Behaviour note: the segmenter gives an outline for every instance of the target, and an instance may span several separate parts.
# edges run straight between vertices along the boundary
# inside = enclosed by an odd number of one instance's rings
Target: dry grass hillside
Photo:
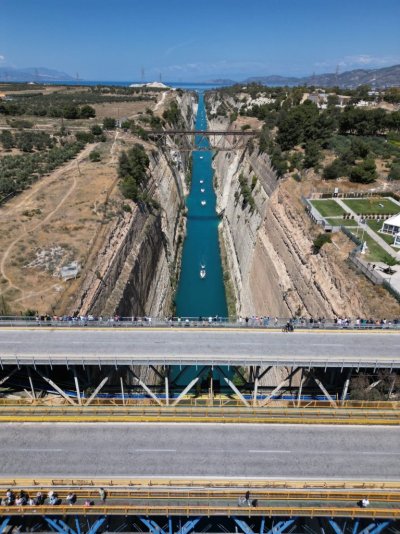
[[[87,145],[75,158],[39,180],[30,187],[0,207],[0,313],[18,314],[30,309],[40,313],[59,314],[68,313],[70,305],[76,296],[86,271],[91,269],[93,260],[116,221],[123,216],[125,203],[118,186],[117,166],[119,153],[133,144],[141,141],[130,134],[119,131],[107,133],[107,141]],[[145,112],[146,108],[155,109],[156,102],[124,102],[118,107],[115,103],[96,105],[97,118],[86,121],[86,129],[94,122],[101,121],[103,116],[118,116],[135,117]],[[64,282],[60,276],[60,268],[75,261],[82,269],[77,279]],[[101,162],[92,162],[88,155],[95,149],[101,153]],[[155,111],[162,113],[163,105],[159,105]],[[165,100],[161,94],[157,94],[158,101]]]

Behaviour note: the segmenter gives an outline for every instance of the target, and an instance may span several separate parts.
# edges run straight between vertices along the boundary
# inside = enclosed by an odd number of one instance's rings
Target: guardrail
[[[282,329],[290,320],[296,330],[328,329],[345,331],[370,330],[400,330],[400,317],[382,323],[378,320],[371,323],[363,322],[356,324],[356,319],[351,319],[349,323],[343,322],[339,323],[333,319],[325,319],[319,320],[282,318],[264,317],[249,317],[247,322],[246,318],[232,317],[212,317],[208,318],[190,317],[177,317],[167,318],[143,317],[93,318],[58,318],[38,319],[34,317],[8,316],[0,316],[0,327],[44,327],[71,328],[75,327],[96,328],[140,328],[150,328],[154,327],[161,328],[184,327],[213,328],[273,329]]]
[[[210,398],[196,398],[188,396],[181,399],[176,409],[188,407],[203,408],[243,408],[243,403],[239,400],[223,396]],[[90,407],[118,407],[118,406],[143,408],[152,407],[159,408],[158,403],[151,398],[131,398],[114,397],[110,398],[94,398],[91,402]],[[33,399],[28,397],[19,399],[2,397],[0,400],[0,406],[13,407],[23,406],[64,407],[72,407],[65,399],[58,397],[54,399],[50,398],[39,398]],[[327,409],[332,409],[331,401],[321,400],[303,400],[299,401],[294,398],[289,400],[281,399],[271,399],[267,407],[261,409],[280,409],[284,408],[293,409],[310,409],[314,408]],[[335,397],[335,400],[339,403],[337,410],[353,409],[400,410],[400,401],[379,401],[349,400],[341,401]],[[266,397],[259,393],[258,398],[261,401]],[[81,399],[86,400],[85,396],[81,394]],[[251,399],[252,395],[246,395],[246,398]],[[53,405],[52,400],[56,400],[57,404]],[[160,399],[165,400],[165,396],[160,396]],[[177,399],[170,397],[171,402]]]
[[[290,424],[305,424],[400,425],[400,412],[396,409],[364,409],[360,410],[336,408],[303,408],[289,407],[285,408],[255,407],[205,407],[135,406],[98,406],[65,405],[61,406],[18,406],[2,407],[0,414],[0,421],[7,422],[123,422],[185,422],[252,423],[265,424],[269,423]]]
[[[368,508],[346,507],[301,507],[291,506],[269,507],[208,506],[105,506],[74,506],[48,506],[2,506],[2,515],[12,516],[37,515],[48,515],[52,516],[63,515],[106,515],[131,516],[135,515],[154,516],[221,516],[228,517],[232,515],[246,517],[263,516],[294,517],[298,516],[309,517],[331,517],[395,519],[400,518],[400,510],[393,508]]]
[[[47,487],[52,489],[59,488],[74,488],[81,487],[128,488],[144,489],[151,488],[164,488],[187,489],[191,491],[195,488],[231,489],[236,488],[255,490],[283,489],[288,490],[340,490],[385,491],[400,491],[400,481],[358,480],[316,480],[252,479],[247,477],[237,478],[208,478],[204,477],[182,478],[157,477],[125,478],[121,477],[109,478],[24,478],[0,478],[0,488],[34,488]]]

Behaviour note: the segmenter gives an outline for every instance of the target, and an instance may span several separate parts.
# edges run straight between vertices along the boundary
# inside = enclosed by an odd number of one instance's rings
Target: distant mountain
[[[51,69],[41,67],[37,67],[18,69],[10,67],[0,67],[0,82],[35,82],[40,83],[44,82],[67,81],[71,81],[76,79],[66,73]]]
[[[344,88],[354,88],[360,85],[366,84],[380,88],[395,86],[400,86],[400,65],[375,69],[357,69],[337,74],[335,73],[329,73],[304,77],[289,77],[273,75],[247,78],[243,83],[251,83],[255,82],[267,85],[286,85],[290,86],[297,85],[315,85],[321,87],[327,87],[338,86]]]

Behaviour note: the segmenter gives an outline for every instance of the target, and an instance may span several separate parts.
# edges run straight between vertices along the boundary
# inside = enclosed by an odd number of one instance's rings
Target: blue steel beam
[[[81,534],[80,521],[78,516],[75,517],[76,534]]]
[[[172,518],[170,516],[168,519],[168,526],[169,534],[173,534]]]
[[[328,521],[333,530],[334,530],[335,534],[344,534],[342,530],[337,523],[333,519],[329,518]]]
[[[295,522],[297,518],[293,518],[286,521],[283,521],[279,522],[274,526],[272,528],[267,534],[282,534],[286,528],[287,528]]]
[[[380,523],[372,523],[362,530],[359,534],[378,534],[384,530],[390,523],[390,521],[383,521]]]
[[[5,518],[0,525],[0,534],[2,534],[7,526],[11,518],[9,516]]]
[[[102,525],[106,519],[106,517],[104,516],[96,520],[88,531],[88,533],[86,534],[95,534]]]
[[[246,522],[246,521],[233,517],[233,519],[235,522],[244,533],[245,534],[255,534],[251,528],[250,528]]]
[[[193,530],[196,525],[200,520],[199,516],[186,522],[181,528],[178,532],[177,534],[188,534]]]
[[[355,520],[353,527],[352,534],[357,534],[358,532],[359,522],[358,518],[357,520]]]
[[[149,530],[150,530],[151,534],[166,534],[164,530],[160,527],[159,527],[155,521],[147,518],[141,517],[139,517],[139,518]]]
[[[52,529],[61,534],[71,534],[71,529],[73,533],[74,531],[67,526],[67,529],[57,523],[57,520],[54,520],[46,516],[43,516],[45,520]]]
[[[263,516],[261,520],[260,530],[260,534],[264,534],[265,523],[265,519]]]

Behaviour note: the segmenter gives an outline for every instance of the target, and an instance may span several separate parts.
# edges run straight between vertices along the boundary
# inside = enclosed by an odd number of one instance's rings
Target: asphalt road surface
[[[135,329],[57,329],[40,327],[29,329],[0,329],[0,364],[26,363],[30,364],[65,363],[103,364],[128,363],[141,364],[197,364],[245,364],[318,366],[357,367],[380,367],[400,368],[400,333],[378,332],[302,332],[288,333],[247,330],[185,329],[159,329],[155,328]]]
[[[400,429],[389,427],[366,427],[255,425],[211,425],[143,424],[9,424],[0,426],[0,472],[2,477],[80,477],[190,477],[252,477],[296,479],[301,478],[383,480],[400,480]]]

